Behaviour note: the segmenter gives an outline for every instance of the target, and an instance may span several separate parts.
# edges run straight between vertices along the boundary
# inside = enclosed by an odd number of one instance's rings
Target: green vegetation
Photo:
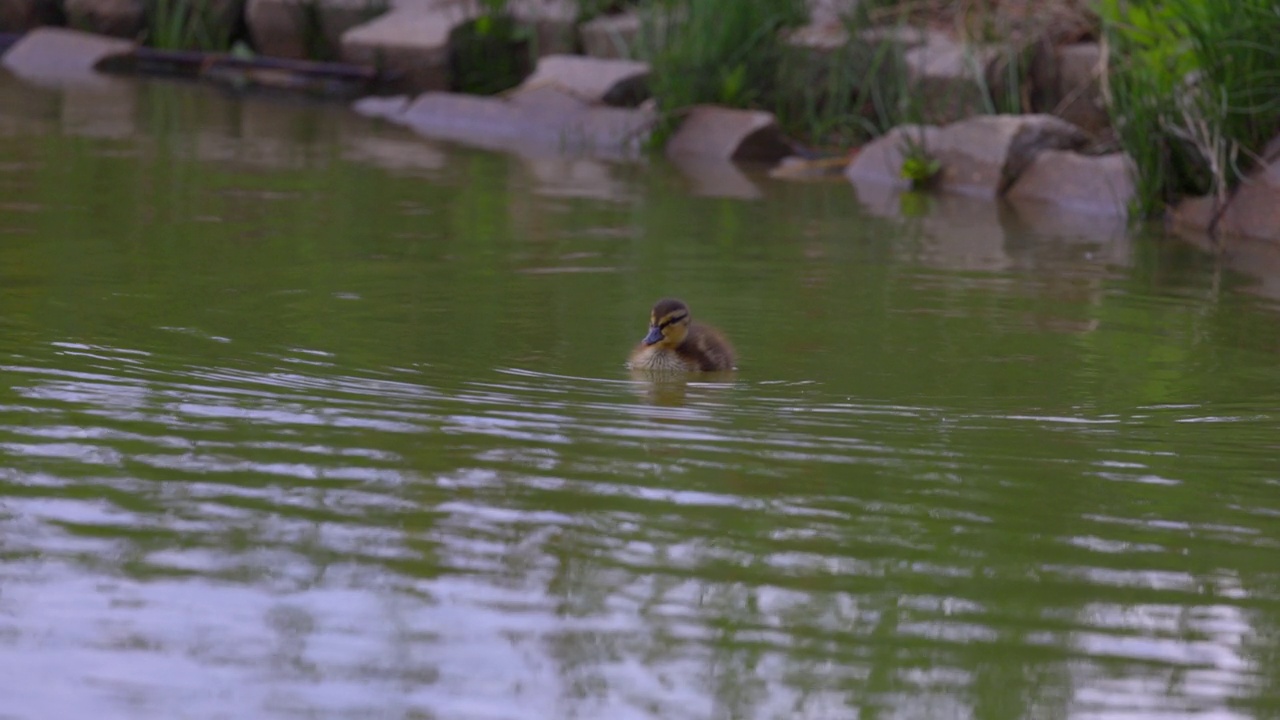
[[[1158,3],[1102,0],[1100,10],[1110,50],[1110,102],[1120,140],[1138,166],[1139,212],[1150,215],[1181,195],[1210,193],[1222,204],[1250,166],[1255,165],[1266,143],[1280,126],[1280,88],[1276,88],[1280,54],[1275,38],[1280,37],[1280,15],[1273,0],[1237,0],[1227,3],[1210,0],[1166,0]]]
[[[802,23],[805,17],[804,0],[740,0],[730,3],[713,0],[656,0],[643,10],[645,21],[639,53],[653,65],[652,91],[665,111],[676,110],[700,103],[718,103],[740,107],[766,104],[777,91],[776,69],[782,58],[783,47],[778,30]]]
[[[326,22],[320,0],[300,0],[297,11],[301,12],[302,30],[302,41],[306,58],[319,61],[337,61],[340,57],[340,51],[337,45],[337,38],[332,35],[332,30],[326,28]],[[391,0],[363,0],[363,4],[357,7],[361,21],[370,20],[384,13],[389,9]]]
[[[509,0],[480,0],[480,13],[473,21],[462,24],[453,30],[450,37],[450,56],[452,87],[454,91],[485,95],[495,94],[516,86],[532,71],[534,50],[531,29],[515,20],[510,13]]]
[[[1100,36],[1108,46],[1106,89],[1118,139],[1137,164],[1137,214],[1151,216],[1182,196],[1209,194],[1223,207],[1246,173],[1259,162],[1266,142],[1280,130],[1280,45],[1280,17],[1274,0],[1050,0],[1036,4],[982,0],[955,4],[936,0],[861,0],[843,29],[855,39],[871,28],[887,31],[911,25],[950,28],[960,39],[1004,46],[1004,57],[982,73],[980,112],[1049,111],[1032,95],[1040,89],[1027,79],[1032,47]],[[690,106],[707,103],[771,111],[789,134],[815,146],[848,148],[902,123],[934,120],[931,108],[947,102],[911,87],[899,41],[791,42],[792,32],[809,20],[807,2],[797,0],[577,0],[580,20],[608,13],[634,10],[642,17],[642,32],[632,52],[652,65],[651,89],[669,128]],[[509,0],[479,0],[480,15],[454,32],[452,61],[455,90],[492,95],[518,84],[532,68],[534,33],[511,17]],[[147,44],[166,49],[227,50],[241,29],[229,22],[221,5],[204,0],[147,0]],[[333,60],[336,50],[325,34],[317,0],[301,0],[310,57]],[[925,184],[937,170],[925,147],[912,147],[902,173],[916,184]],[[365,0],[370,17],[386,9],[388,0]]]
[[[233,28],[218,8],[206,0],[148,0],[147,11],[146,42],[157,49],[218,51],[227,49],[231,43]]]
[[[908,132],[903,134],[903,138],[901,150],[903,158],[901,173],[903,178],[910,182],[913,189],[924,189],[931,185],[941,170],[941,164],[925,144],[923,137],[914,137]]]
[[[905,119],[906,101],[900,47],[893,43],[849,43],[837,49],[818,50],[787,42],[787,33],[807,21],[808,15],[804,0],[736,0],[732,4],[713,0],[653,0],[639,9],[644,20],[638,55],[653,65],[651,89],[666,117],[675,118],[688,106],[707,103],[772,111],[788,132],[820,145],[849,146],[875,135]]]

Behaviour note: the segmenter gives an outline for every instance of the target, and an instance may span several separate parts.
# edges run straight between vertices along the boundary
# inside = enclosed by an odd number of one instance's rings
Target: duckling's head
[[[651,314],[649,333],[643,340],[643,345],[657,345],[670,348],[678,347],[686,338],[690,321],[690,315],[687,305],[680,300],[667,298],[659,301],[654,305]]]

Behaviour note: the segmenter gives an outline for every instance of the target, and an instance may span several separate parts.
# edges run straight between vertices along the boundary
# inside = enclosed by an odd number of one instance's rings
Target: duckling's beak
[[[649,332],[643,341],[643,345],[652,345],[662,340],[663,338],[663,334],[661,328],[655,325],[651,327]]]

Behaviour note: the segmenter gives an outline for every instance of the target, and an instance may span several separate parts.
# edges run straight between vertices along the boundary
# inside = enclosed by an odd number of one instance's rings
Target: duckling
[[[631,354],[627,366],[633,369],[668,371],[725,371],[734,369],[734,351],[726,339],[715,328],[691,321],[688,305],[677,299],[662,299],[654,305],[651,314],[649,333]]]

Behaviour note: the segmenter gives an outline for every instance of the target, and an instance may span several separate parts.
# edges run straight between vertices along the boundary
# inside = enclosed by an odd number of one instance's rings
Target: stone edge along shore
[[[1000,53],[994,48],[962,46],[945,34],[908,28],[867,32],[857,42],[900,44],[912,87],[918,88],[928,125],[898,127],[846,158],[798,158],[770,113],[706,106],[688,109],[665,147],[667,157],[696,177],[700,164],[742,162],[771,165],[774,178],[808,180],[843,176],[868,196],[910,188],[901,168],[912,148],[924,148],[940,167],[934,186],[942,192],[1045,206],[1055,211],[1124,219],[1134,192],[1134,164],[1123,153],[1083,153],[1110,127],[1099,85],[1103,57],[1097,43],[1074,43],[1042,51],[1032,64],[1033,80],[1055,112],[1036,115],[984,115],[979,112],[999,75]],[[476,3],[465,0],[319,0],[305,5],[297,0],[211,0],[211,7],[232,22],[240,12],[258,51],[270,57],[302,58],[315,25],[344,63],[375,67],[408,92],[398,97],[368,97],[355,101],[355,111],[402,125],[423,135],[497,149],[629,159],[639,157],[659,117],[647,93],[648,65],[626,59],[642,26],[636,15],[607,15],[576,25],[576,6],[569,0],[517,0],[510,6],[517,20],[533,30],[540,56],[534,73],[520,86],[494,98],[448,93],[449,35],[455,27],[476,17]],[[46,26],[55,16],[53,0],[7,0],[0,12],[0,30],[28,31],[0,57],[0,66],[28,82],[51,85],[82,79],[106,58],[129,53],[142,27],[141,0],[65,0],[66,21],[96,34]],[[1187,198],[1170,215],[1182,227],[1203,231],[1216,221],[1219,232],[1280,241],[1280,162],[1260,166],[1223,211],[1208,198]],[[830,0],[815,0],[811,25],[789,32],[790,44],[821,57],[851,42]],[[567,54],[580,45],[586,55]]]

